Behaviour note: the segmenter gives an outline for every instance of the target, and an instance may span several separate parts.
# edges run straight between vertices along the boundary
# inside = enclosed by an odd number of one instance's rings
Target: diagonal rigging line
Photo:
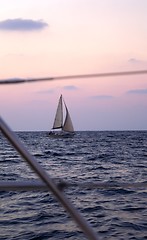
[[[35,172],[40,178],[47,186],[49,190],[53,193],[63,206],[68,212],[79,226],[83,232],[84,232],[86,237],[91,240],[96,240],[98,239],[97,236],[93,230],[88,223],[76,209],[64,194],[57,186],[47,173],[45,171],[36,160],[28,151],[24,146],[19,140],[16,134],[10,130],[10,129],[4,121],[0,117],[0,128],[2,132],[9,141],[10,141],[13,146],[28,163]]]
[[[28,83],[42,81],[50,81],[68,79],[73,79],[88,78],[92,78],[109,77],[123,76],[132,75],[138,75],[147,74],[147,70],[140,70],[136,71],[129,71],[113,72],[99,73],[87,74],[69,75],[61,76],[49,77],[31,78],[20,78],[8,79],[0,80],[0,84],[13,84],[24,83]]]

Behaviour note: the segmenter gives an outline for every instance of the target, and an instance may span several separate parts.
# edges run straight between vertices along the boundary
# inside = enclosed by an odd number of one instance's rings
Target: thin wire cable
[[[67,79],[73,79],[88,78],[92,78],[109,77],[123,76],[132,75],[140,75],[147,74],[147,70],[139,70],[137,71],[130,71],[114,72],[100,73],[88,74],[70,75],[60,76],[50,77],[32,78],[27,78],[29,79],[24,78],[8,79],[0,80],[0,84],[11,84],[28,83],[42,81],[51,81]]]

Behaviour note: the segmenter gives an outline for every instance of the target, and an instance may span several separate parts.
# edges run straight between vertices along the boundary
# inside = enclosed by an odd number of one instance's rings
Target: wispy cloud
[[[9,19],[2,21],[0,21],[0,30],[15,31],[29,31],[40,30],[48,26],[49,25],[41,20],[35,20],[37,21],[30,19],[24,19],[18,18],[16,19]]]
[[[73,91],[79,89],[75,86],[73,85],[67,85],[69,86],[64,86],[64,89],[67,90]]]
[[[55,90],[53,89],[50,89],[46,90],[41,90],[34,93],[41,94],[53,94]]]
[[[131,58],[127,61],[130,63],[134,64],[138,63],[136,64],[141,63],[141,60],[135,58]]]
[[[135,90],[131,90],[127,91],[127,94],[138,94],[142,95],[147,94],[147,89],[133,89]]]
[[[147,61],[146,61],[139,59],[135,58],[131,58],[127,61],[131,64],[134,65],[147,65]]]
[[[42,90],[35,92],[38,94],[52,94],[56,92],[58,90],[62,91],[64,89],[65,90],[74,91],[78,89],[76,86],[70,85],[69,86],[59,87],[51,88],[53,89]]]
[[[114,97],[110,95],[96,95],[91,97],[94,99],[102,100],[107,99],[112,99]]]

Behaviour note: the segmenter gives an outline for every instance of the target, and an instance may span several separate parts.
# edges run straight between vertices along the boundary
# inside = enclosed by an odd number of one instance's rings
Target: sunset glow
[[[62,0],[46,1],[34,0],[18,1],[2,0],[0,11],[0,37],[1,41],[0,52],[0,79],[21,78],[28,78],[92,73],[137,70],[147,69],[147,1],[143,0],[139,1],[135,0],[105,0],[101,1],[97,0],[76,0],[66,1]],[[59,96],[62,93],[65,99],[72,117],[75,130],[147,130],[147,75],[139,75],[135,76],[127,76],[104,78],[71,79],[66,80],[15,85],[0,85],[0,109],[1,115],[13,130],[49,130],[52,126],[54,116]]]

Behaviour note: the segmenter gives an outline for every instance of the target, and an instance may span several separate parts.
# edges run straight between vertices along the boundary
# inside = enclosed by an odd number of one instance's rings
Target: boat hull
[[[73,132],[49,132],[48,135],[49,137],[54,138],[71,138],[75,136],[75,133]]]

